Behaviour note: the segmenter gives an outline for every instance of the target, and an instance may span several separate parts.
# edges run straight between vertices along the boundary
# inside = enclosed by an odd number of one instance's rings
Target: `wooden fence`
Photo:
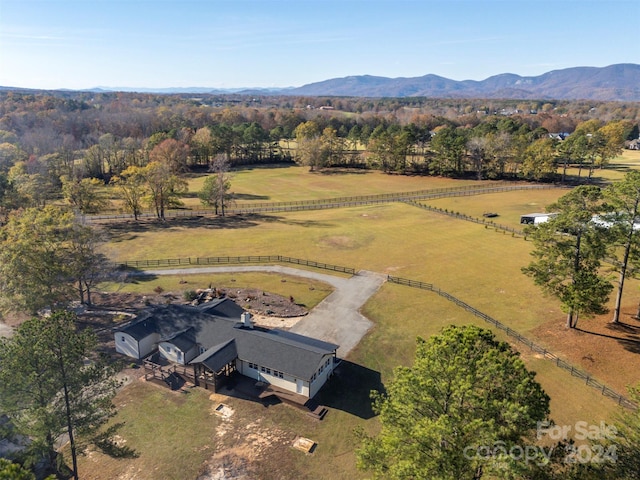
[[[563,360],[553,353],[530,340],[509,327],[453,296],[439,289],[432,284],[397,277],[387,276],[389,282],[435,292],[439,295],[503,331],[510,337],[522,344],[527,346],[530,350],[542,355],[546,359],[553,361],[556,366],[570,372],[571,375],[584,380],[587,385],[599,390],[603,396],[604,395],[613,399],[620,405],[626,408],[635,410],[639,407],[633,402],[604,384],[598,381],[590,374],[578,368]]]
[[[560,188],[551,184],[534,185],[515,182],[510,183],[500,182],[487,184],[454,187],[406,192],[321,199],[284,202],[271,202],[243,204],[226,208],[225,213],[232,214],[268,213],[303,211],[351,207],[384,203],[401,202],[462,196],[467,196],[518,190]],[[215,216],[215,211],[211,209],[200,209],[196,210],[169,210],[165,212],[165,218],[183,218]],[[89,223],[98,222],[114,222],[134,219],[132,214],[116,214],[112,215],[84,215],[84,220]],[[156,219],[156,213],[145,212],[139,215],[139,219]]]
[[[252,264],[265,263],[283,263],[299,265],[338,272],[351,275],[355,274],[355,269],[347,267],[291,257],[278,255],[268,256],[204,257],[197,257],[166,259],[136,260],[125,261],[116,264],[116,269],[139,268],[154,268],[192,266],[225,265]]]

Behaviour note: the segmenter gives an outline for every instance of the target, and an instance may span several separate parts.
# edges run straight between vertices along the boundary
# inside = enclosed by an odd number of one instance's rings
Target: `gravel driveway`
[[[265,265],[263,266],[210,267],[162,270],[151,270],[141,271],[136,275],[180,275],[223,272],[242,272],[255,271],[276,272],[289,275],[313,279],[327,283],[334,287],[335,291],[317,305],[311,312],[294,326],[290,331],[334,343],[339,345],[338,356],[345,358],[372,326],[372,322],[362,315],[359,310],[364,304],[382,285],[386,279],[385,275],[363,270],[348,278],[340,277],[322,273],[277,265]]]

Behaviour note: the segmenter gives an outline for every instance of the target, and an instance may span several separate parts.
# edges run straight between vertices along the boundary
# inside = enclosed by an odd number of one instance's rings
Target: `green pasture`
[[[261,216],[228,217],[224,220],[206,219],[190,222],[142,223],[137,227],[114,225],[107,229],[112,239],[105,250],[109,257],[116,261],[188,257],[257,255],[282,255],[362,269],[432,283],[524,333],[538,324],[540,318],[560,310],[555,302],[540,301],[540,291],[519,270],[528,263],[531,243],[474,223],[457,220],[450,217],[403,204],[384,204],[376,206],[289,213]]]
[[[546,347],[545,340],[536,329],[551,318],[563,323],[564,317],[556,300],[545,297],[520,270],[530,262],[531,242],[491,228],[403,204],[384,204],[352,208],[219,218],[130,223],[104,226],[110,240],[104,252],[116,261],[189,257],[257,255],[282,255],[379,272],[394,276],[431,283]],[[395,366],[412,364],[416,336],[429,337],[450,323],[489,325],[433,292],[387,283],[362,309],[376,325],[349,356],[349,382],[336,378],[320,400],[333,408],[324,421],[315,423],[290,407],[279,405],[266,409],[256,404],[232,400],[242,417],[259,418],[268,425],[316,440],[318,447],[313,455],[302,455],[288,448],[278,452],[278,461],[264,460],[259,469],[270,473],[263,478],[362,478],[367,476],[355,470],[353,428],[361,427],[374,432],[379,424],[367,411],[368,390],[391,379]],[[453,180],[387,175],[374,172],[329,175],[310,173],[304,167],[246,169],[235,174],[232,190],[245,193],[245,201],[279,201],[407,191],[457,185]],[[610,420],[618,408],[615,403],[564,370],[513,343],[552,399],[551,416],[557,424],[571,425],[578,421],[593,423]],[[166,277],[104,286],[109,290],[149,292],[160,285],[166,292],[227,284],[249,286],[296,297],[309,306],[317,304],[331,289],[315,283],[310,291],[308,280],[282,282],[279,275],[245,273]],[[563,194],[563,190],[533,190],[434,200],[427,203],[480,218],[485,211],[497,211],[496,222],[518,227],[520,215],[540,210]],[[638,381],[633,366],[604,373],[597,378],[607,383],[607,376],[624,376],[624,384]],[[192,450],[210,453],[210,443],[182,436]],[[126,407],[145,403],[150,391],[137,388]],[[174,459],[150,453],[158,471]],[[637,282],[630,284],[628,296],[637,295]],[[138,420],[124,416],[133,429]],[[182,430],[182,424],[171,422],[177,430]],[[497,337],[510,341],[498,330]]]
[[[535,213],[543,213],[547,211],[545,207],[556,201],[560,197],[569,191],[558,187],[540,190],[520,190],[462,197],[452,197],[423,201],[424,204],[453,212],[463,213],[472,217],[519,229],[524,228],[520,223],[520,215]],[[482,217],[486,213],[496,213],[498,217],[486,218]]]
[[[400,285],[387,284],[366,305],[362,313],[375,321],[376,326],[351,354],[352,360],[381,372],[383,382],[391,380],[394,365],[411,365],[415,351],[415,340],[418,336],[425,338],[438,333],[449,324],[463,325],[472,324],[491,329],[500,340],[506,341],[522,353],[522,357],[529,369],[538,372],[537,378],[551,398],[551,417],[559,424],[572,424],[579,420],[597,422],[608,419],[617,408],[614,402],[600,394],[598,390],[585,385],[584,381],[557,367],[552,362],[532,353],[527,347],[518,343],[501,331],[434,293]]]

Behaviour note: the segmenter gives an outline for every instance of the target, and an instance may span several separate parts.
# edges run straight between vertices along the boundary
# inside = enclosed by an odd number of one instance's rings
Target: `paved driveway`
[[[378,273],[367,271],[360,271],[355,275],[349,278],[335,276],[314,271],[303,270],[279,265],[264,265],[262,266],[214,267],[162,270],[150,270],[139,272],[138,275],[182,275],[203,273],[260,271],[273,272],[323,281],[333,286],[335,290],[291,329],[292,332],[316,338],[339,345],[338,356],[345,358],[374,324],[358,311],[364,304],[382,285],[386,281],[386,276]]]

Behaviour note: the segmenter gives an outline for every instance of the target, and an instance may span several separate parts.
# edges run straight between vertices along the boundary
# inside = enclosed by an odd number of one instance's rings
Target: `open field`
[[[529,262],[531,242],[481,226],[399,203],[357,208],[167,222],[163,224],[146,222],[106,226],[112,240],[105,251],[112,259],[119,260],[238,255],[283,255],[363,269],[431,283],[541,344],[578,367],[588,371],[623,394],[625,385],[637,382],[639,323],[631,318],[638,296],[638,282],[628,284],[625,300],[625,331],[610,331],[607,324],[608,316],[581,320],[578,326],[585,331],[569,332],[563,328],[564,316],[557,301],[545,297],[519,269]],[[373,432],[378,426],[368,407],[367,390],[390,380],[394,366],[411,364],[416,336],[428,337],[449,323],[488,325],[434,293],[388,283],[364,306],[363,313],[376,323],[372,331],[348,357],[355,365],[348,371],[361,382],[337,380],[324,392],[321,401],[333,409],[322,423],[310,422],[303,414],[282,404],[266,408],[236,399],[229,400],[237,410],[236,430],[259,421],[278,434],[270,455],[246,460],[260,471],[258,478],[360,478],[367,476],[355,470],[353,428],[361,427]],[[256,169],[239,172],[231,185],[253,186],[254,196],[269,196],[268,201],[335,197],[351,195],[350,188],[373,181],[370,187],[359,186],[359,192],[407,191],[455,185],[453,180],[438,179],[442,184],[432,187],[419,183],[429,179],[354,173],[342,173],[317,184],[319,175],[296,167],[292,169]],[[552,399],[552,418],[559,424],[610,421],[617,409],[615,403],[570,374],[526,350],[521,350],[524,359]],[[488,210],[501,214],[495,222],[518,226],[520,214],[539,210],[563,194],[563,190],[540,190],[437,200],[428,203],[476,217]],[[211,434],[218,419],[200,420],[209,437],[203,444],[199,436],[189,440],[190,449],[197,452],[192,461],[202,463],[202,455],[214,456],[220,464],[219,450],[234,452],[235,458],[248,458],[246,452],[256,448],[251,439]],[[122,288],[142,292],[160,285],[167,290],[231,282],[231,277],[204,276],[155,280]],[[234,284],[257,282],[252,286],[286,295],[288,286],[273,278],[233,275]],[[313,455],[301,455],[287,446],[289,439],[298,434],[319,442]],[[155,387],[144,385],[123,389],[127,404],[145,401]],[[303,302],[312,305],[324,291],[299,287],[312,297]],[[130,476],[104,476],[95,469],[95,478],[134,478]],[[158,469],[172,459],[156,459]],[[164,396],[176,395],[162,389]]]

